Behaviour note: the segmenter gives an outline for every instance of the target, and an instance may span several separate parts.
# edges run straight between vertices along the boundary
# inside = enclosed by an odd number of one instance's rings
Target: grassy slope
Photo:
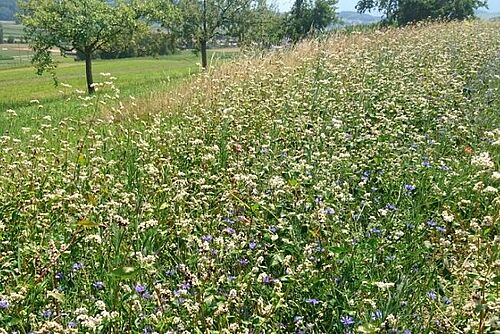
[[[301,44],[292,52],[231,64],[167,93],[156,93],[153,99],[138,99],[136,109],[153,112],[152,118],[132,119],[105,126],[87,123],[84,137],[70,120],[56,125],[47,122],[22,143],[7,137],[0,137],[0,201],[1,251],[0,299],[10,304],[0,311],[0,327],[10,330],[47,332],[74,323],[82,333],[98,322],[100,333],[192,332],[313,333],[433,333],[492,333],[498,294],[495,273],[498,263],[498,198],[500,157],[498,52],[500,40],[498,24],[454,23],[359,34]],[[46,141],[52,137],[59,141],[58,146]]]

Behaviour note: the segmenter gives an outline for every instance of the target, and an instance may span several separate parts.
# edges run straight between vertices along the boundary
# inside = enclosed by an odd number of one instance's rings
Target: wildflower
[[[73,321],[69,321],[71,322],[68,322],[67,326],[70,328],[75,328],[79,325],[75,322]]]
[[[0,309],[5,309],[9,308],[10,305],[8,301],[4,299],[1,299],[0,302]]]
[[[397,209],[397,208],[394,204],[390,203],[387,203],[385,206],[386,209],[389,210],[393,211]]]
[[[249,260],[245,258],[238,260],[238,263],[243,266],[247,265],[249,262]]]
[[[229,234],[231,234],[235,233],[235,229],[231,228],[232,227],[228,227],[223,230],[223,231]]]
[[[434,291],[430,291],[428,292],[427,293],[427,297],[431,299],[431,300],[435,300],[437,296],[435,292]]]
[[[257,247],[257,243],[255,241],[251,241],[249,244],[249,248],[253,250],[254,249]]]
[[[327,215],[331,215],[335,214],[335,210],[332,208],[330,207],[328,207],[324,209],[324,213]]]
[[[276,234],[277,228],[274,226],[269,226],[269,228],[268,228],[270,232],[274,234],[275,232]]]
[[[79,262],[75,263],[72,266],[72,270],[74,271],[78,271],[82,269],[83,267],[83,263]]]
[[[210,235],[205,235],[201,237],[202,242],[203,241],[210,242],[213,240],[213,237]]]
[[[375,311],[371,313],[371,316],[373,320],[378,320],[382,318],[383,314],[381,310],[378,309],[376,310]]]
[[[97,290],[101,290],[104,289],[104,283],[100,281],[95,281],[97,282],[92,283],[92,287]]]
[[[350,326],[354,324],[355,323],[354,319],[350,316],[349,315],[345,315],[340,318],[340,322],[345,326]]]
[[[444,304],[446,305],[450,305],[452,303],[451,299],[446,296],[444,296],[443,299],[442,298]]]
[[[412,332],[410,330],[406,329],[404,331],[403,329],[403,334],[412,334]]]
[[[47,319],[48,318],[49,318],[53,315],[53,311],[50,309],[45,309],[42,314],[43,317]]]
[[[309,298],[311,299],[306,299],[306,302],[312,305],[316,305],[320,303],[320,301],[314,298]]]
[[[144,293],[146,291],[146,287],[144,285],[138,284],[135,287],[135,291],[140,294]]]
[[[407,192],[407,193],[411,193],[415,191],[416,190],[416,186],[415,186],[411,184],[406,184],[404,187]]]
[[[443,233],[447,232],[446,231],[446,228],[444,227],[438,226],[434,229],[436,229],[436,231]]]
[[[426,222],[427,226],[431,227],[435,227],[437,224],[435,220],[431,219]]]

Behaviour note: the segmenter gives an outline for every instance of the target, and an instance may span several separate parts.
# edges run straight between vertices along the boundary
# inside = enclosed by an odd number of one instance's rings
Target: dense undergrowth
[[[79,332],[120,333],[493,333],[499,329],[498,247],[500,131],[499,126],[500,24],[468,22],[419,26],[368,33],[334,36],[326,40],[306,42],[289,51],[225,65],[172,92],[119,108],[113,91],[83,102],[108,120],[73,123],[68,119],[55,126],[48,123],[22,141],[5,136],[0,139],[0,325],[4,332],[68,333]]]

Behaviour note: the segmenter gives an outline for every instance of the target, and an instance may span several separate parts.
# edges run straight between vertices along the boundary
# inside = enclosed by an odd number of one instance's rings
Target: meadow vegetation
[[[85,117],[73,118],[72,112],[54,122],[50,107],[40,108],[40,125],[17,125],[24,115],[13,108],[1,116],[19,130],[0,136],[0,332],[84,333],[493,333],[499,329],[498,273],[499,269],[498,234],[500,171],[500,76],[500,23],[467,22],[421,25],[380,31],[333,35],[326,39],[301,42],[292,49],[250,59],[242,58],[201,74],[173,88],[123,103],[115,80],[106,74],[95,95],[73,97]]]

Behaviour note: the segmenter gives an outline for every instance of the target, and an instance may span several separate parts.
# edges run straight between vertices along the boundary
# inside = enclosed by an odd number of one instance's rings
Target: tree
[[[0,44],[4,43],[3,42],[3,27],[1,23],[0,25]]]
[[[383,12],[386,22],[401,25],[427,19],[457,19],[461,20],[474,16],[474,10],[483,7],[487,6],[487,0],[359,0],[356,7],[359,13],[363,13],[367,11],[376,10]]]
[[[179,34],[188,44],[193,40],[201,52],[201,57],[202,67],[206,68],[208,64],[207,59],[207,43],[218,33],[222,33],[228,31],[232,23],[236,22],[239,16],[243,11],[250,4],[251,0],[179,0],[177,7],[179,9],[181,17],[181,24],[179,28]]]
[[[89,94],[94,93],[92,70],[92,57],[97,50],[104,50],[110,45],[120,39],[129,36],[134,33],[140,23],[137,18],[142,15],[138,7],[130,3],[120,2],[114,3],[104,0],[25,0],[20,3],[20,19],[25,28],[26,37],[34,51],[32,61],[40,75],[45,71],[54,71],[55,65],[49,49],[56,47],[63,52],[76,51],[84,55],[87,89]]]
[[[336,8],[337,0],[317,0],[313,3],[307,0],[295,0],[295,1],[289,14],[288,21],[288,35],[293,41],[297,41],[305,37],[311,31],[321,31],[327,27],[337,19],[335,10]]]
[[[286,32],[284,28],[285,24],[285,16],[279,13],[277,9],[267,4],[266,0],[257,0],[241,12],[237,19],[230,28],[230,34],[239,38],[240,44],[247,46],[257,47],[261,49],[270,47],[279,43],[283,38]]]

